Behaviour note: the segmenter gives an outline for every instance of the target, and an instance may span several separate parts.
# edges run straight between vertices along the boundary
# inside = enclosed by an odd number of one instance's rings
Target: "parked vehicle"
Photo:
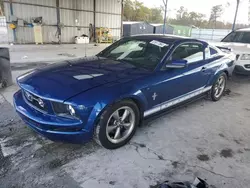
[[[246,29],[241,29],[234,31],[233,31],[226,36],[221,42],[219,45],[224,47],[228,47],[232,49],[236,55],[236,60],[235,64],[236,64],[235,68],[235,72],[239,74],[246,74],[250,75],[250,28],[244,28]]]
[[[36,131],[52,140],[62,140],[76,143],[89,141],[93,137],[102,146],[109,149],[114,149],[125,145],[133,136],[138,126],[145,118],[196,98],[208,94],[213,101],[217,101],[222,97],[228,78],[233,73],[235,55],[221,50],[202,41],[175,36],[153,35],[140,35],[138,36],[126,37],[113,44],[95,56],[57,63],[46,67],[37,69],[17,78],[17,82],[21,88],[14,96],[14,102],[16,110],[23,120]]]

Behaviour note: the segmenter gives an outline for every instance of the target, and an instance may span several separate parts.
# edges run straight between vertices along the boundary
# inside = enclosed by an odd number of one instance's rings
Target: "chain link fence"
[[[225,36],[231,32],[231,30],[219,29],[192,29],[191,36],[193,38],[199,39],[207,41],[221,41]]]

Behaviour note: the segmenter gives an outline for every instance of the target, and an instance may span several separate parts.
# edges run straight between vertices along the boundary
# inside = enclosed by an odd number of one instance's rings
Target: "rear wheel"
[[[213,101],[217,101],[220,100],[220,99],[222,96],[226,88],[227,80],[227,75],[225,73],[221,73],[213,85],[211,91],[211,98]]]
[[[122,101],[115,104],[109,107],[103,112],[97,125],[95,129],[95,133],[94,137],[97,143],[102,146],[108,149],[115,149],[120,147],[126,144],[133,136],[139,123],[139,117],[140,115],[139,110],[136,104],[129,100],[127,101]]]

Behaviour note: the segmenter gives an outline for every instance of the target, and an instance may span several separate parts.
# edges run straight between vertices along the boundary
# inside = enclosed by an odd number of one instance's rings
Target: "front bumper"
[[[234,71],[235,73],[240,74],[246,75],[250,75],[250,70],[247,70],[244,66],[238,65],[236,65]]]
[[[29,105],[24,101],[23,96],[21,90],[18,91],[18,92],[14,94],[14,105],[17,112],[25,123],[35,131],[51,140],[56,141],[64,141],[72,143],[83,143],[89,141],[92,137],[92,133],[84,129],[84,126],[82,121],[77,119],[72,119],[61,117],[55,116],[57,115],[46,114],[36,110]]]
[[[235,65],[235,70],[234,72],[241,74],[250,75],[250,61],[244,60],[242,60],[238,59],[238,61],[237,59],[235,63],[236,67]]]

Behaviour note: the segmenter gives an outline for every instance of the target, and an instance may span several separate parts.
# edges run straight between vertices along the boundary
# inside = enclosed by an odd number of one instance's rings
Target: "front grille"
[[[24,90],[23,91],[23,97],[27,103],[28,104],[32,106],[34,108],[40,110],[44,112],[48,112],[48,107],[45,100],[40,98],[40,97],[34,95],[29,92],[28,92]]]

